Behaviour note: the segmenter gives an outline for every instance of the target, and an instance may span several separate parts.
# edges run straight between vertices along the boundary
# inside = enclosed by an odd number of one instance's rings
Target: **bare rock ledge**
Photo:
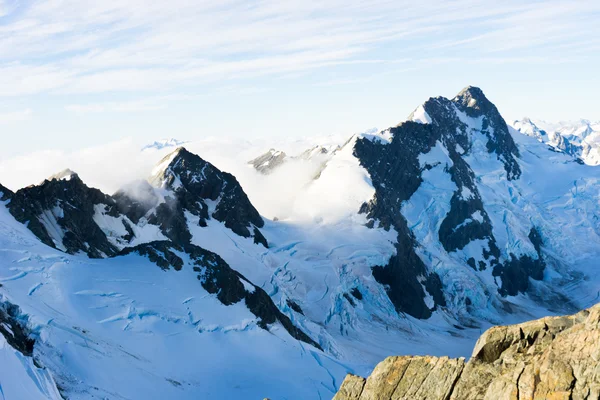
[[[571,316],[549,317],[516,325],[494,327],[485,332],[479,339],[468,362],[463,358],[453,359],[446,357],[412,356],[401,356],[389,357],[377,365],[370,377],[366,378],[348,374],[333,400],[383,400],[416,399],[439,400],[485,399],[504,400],[547,399],[600,399],[600,304]]]

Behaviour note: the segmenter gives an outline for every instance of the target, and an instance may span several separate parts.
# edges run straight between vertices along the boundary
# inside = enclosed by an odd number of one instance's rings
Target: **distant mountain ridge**
[[[166,148],[179,147],[184,145],[188,142],[178,140],[174,138],[164,139],[158,140],[150,144],[146,145],[141,149],[142,151],[155,150],[161,150]]]
[[[589,165],[600,165],[600,122],[594,122],[582,119],[577,121],[571,121],[554,123],[550,123],[542,121],[533,121],[527,117],[520,120],[516,120],[511,123],[512,127],[522,133],[535,138],[541,142],[547,144],[558,151],[563,152],[583,161]]]

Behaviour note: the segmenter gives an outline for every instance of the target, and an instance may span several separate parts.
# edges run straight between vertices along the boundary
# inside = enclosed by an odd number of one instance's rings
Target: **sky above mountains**
[[[586,118],[600,119],[596,98],[600,85],[596,70],[600,57],[599,1],[479,1],[471,0],[410,2],[378,0],[366,1],[205,1],[173,0],[168,2],[61,0],[32,1],[0,0],[0,130],[2,138],[0,160],[40,150],[72,150],[125,139],[145,144],[163,136],[191,140],[210,136],[288,138],[308,135],[349,134],[376,126],[381,129],[399,122],[430,96],[452,96],[466,85],[479,85],[507,118],[531,117],[551,120]]]

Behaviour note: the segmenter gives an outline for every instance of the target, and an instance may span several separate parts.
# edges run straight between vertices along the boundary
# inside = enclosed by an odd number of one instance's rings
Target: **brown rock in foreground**
[[[600,304],[571,316],[545,318],[517,325],[492,327],[482,335],[475,346],[470,360],[414,356],[389,357],[379,364],[368,379],[352,375],[347,376],[333,400],[382,400],[417,399],[438,400],[486,399],[503,400],[548,399],[600,399]]]

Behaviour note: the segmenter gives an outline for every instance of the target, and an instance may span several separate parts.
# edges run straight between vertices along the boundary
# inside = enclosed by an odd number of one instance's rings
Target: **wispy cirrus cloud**
[[[393,45],[394,57],[419,60],[435,49],[472,50],[478,53],[507,53],[525,49],[532,49],[532,57],[547,57],[558,46],[568,53],[566,45],[586,39],[589,47],[600,44],[600,30],[597,26],[600,3],[586,0],[575,2],[556,0],[526,2],[511,0],[500,2],[467,0],[414,2],[381,0],[365,1],[360,0],[308,2],[264,0],[257,1],[226,0],[221,2],[176,0],[165,2],[130,1],[124,2],[81,0],[31,0],[10,4],[0,1],[0,96],[27,95],[42,92],[64,93],[147,92],[199,85],[209,82],[277,75],[329,67],[371,58],[370,52],[375,48]]]
[[[182,95],[178,94],[176,95],[155,96],[143,97],[133,100],[118,102],[100,102],[80,104],[70,104],[65,106],[65,110],[68,111],[82,114],[87,113],[116,112],[144,112],[160,110],[167,108],[169,103],[173,101],[181,101],[192,100],[198,96]]]

